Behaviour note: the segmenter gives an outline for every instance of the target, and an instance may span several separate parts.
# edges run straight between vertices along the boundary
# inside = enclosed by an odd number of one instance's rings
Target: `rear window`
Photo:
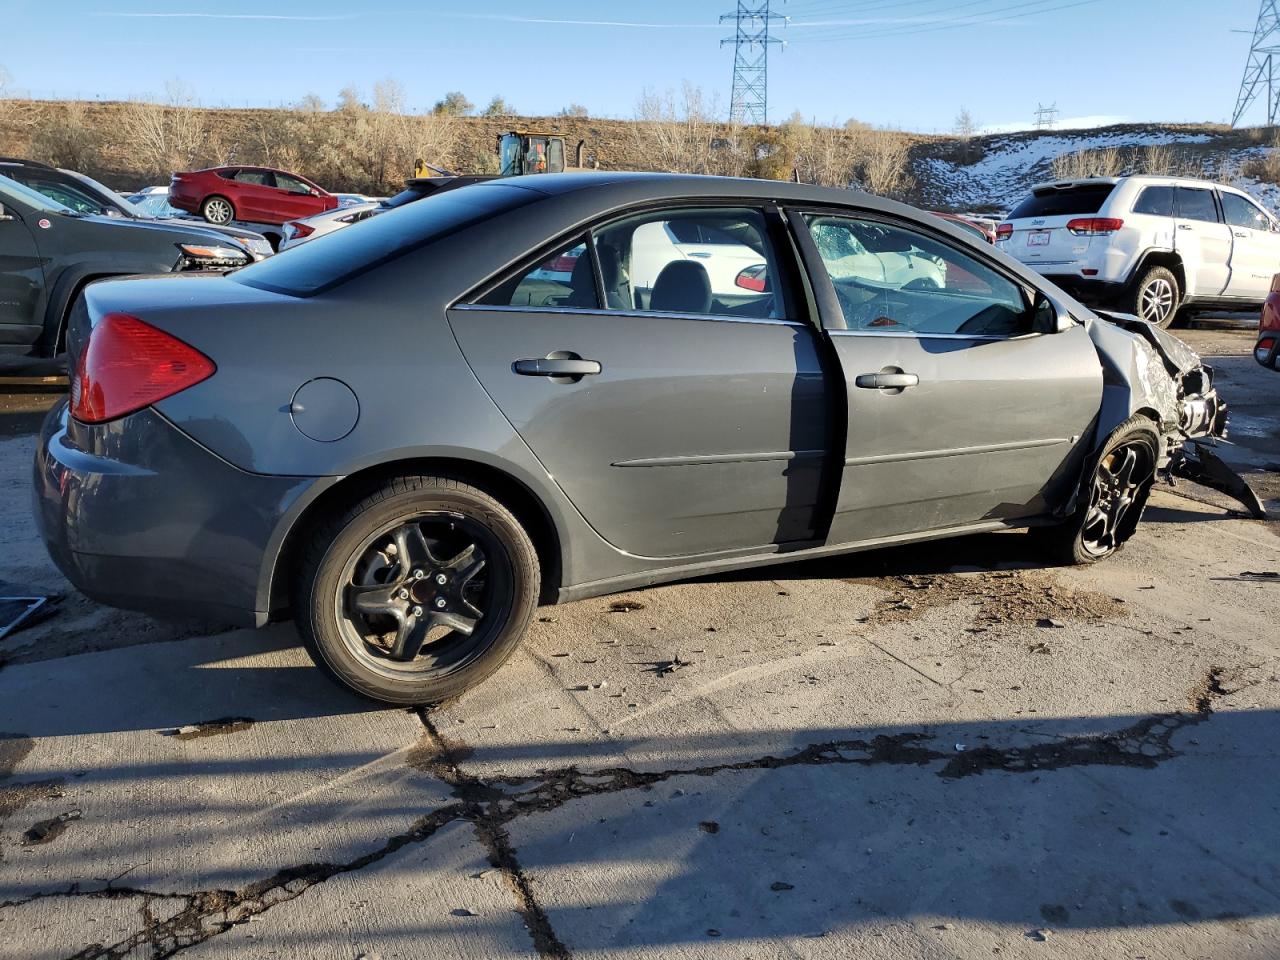
[[[362,273],[422,247],[442,237],[540,199],[541,193],[500,184],[473,189],[449,191],[364,221],[239,270],[230,278],[248,285],[293,296],[309,296],[323,292]]]
[[[1007,219],[1037,218],[1054,216],[1096,214],[1114,190],[1114,185],[1107,183],[1079,185],[1061,189],[1049,187],[1036,190],[1010,213]]]

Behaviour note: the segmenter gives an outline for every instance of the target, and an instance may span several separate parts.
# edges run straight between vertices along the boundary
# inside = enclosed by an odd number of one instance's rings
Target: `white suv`
[[[1255,309],[1266,299],[1273,275],[1280,271],[1280,222],[1244,192],[1228,186],[1193,179],[1145,176],[1058,181],[1037,186],[997,229],[997,247],[1089,303],[1115,305],[1163,327],[1170,326],[1181,307]]]

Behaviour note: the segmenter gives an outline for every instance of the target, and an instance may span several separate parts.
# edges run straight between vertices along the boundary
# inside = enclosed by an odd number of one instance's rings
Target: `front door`
[[[1197,297],[1215,297],[1221,295],[1227,287],[1232,256],[1232,231],[1220,218],[1214,193],[1211,189],[1177,186],[1175,192],[1175,248],[1183,262],[1189,293]]]
[[[297,178],[278,172],[274,174],[276,195],[273,201],[280,216],[287,220],[299,219],[321,212],[325,209],[324,200],[314,195],[310,186]]]
[[[41,259],[33,237],[23,217],[39,217],[39,211],[23,212],[0,193],[0,353],[16,345],[27,346],[37,341],[41,333],[45,301],[45,280]]]
[[[1077,470],[1102,393],[1102,374],[1096,353],[1084,327],[1076,326],[1059,333],[1033,334],[1033,312],[1021,287],[977,257],[916,226],[897,221],[813,213],[794,219],[815,285],[828,298],[823,321],[844,373],[848,414],[844,471],[829,540],[832,544],[865,541],[981,523],[1029,518],[1047,512],[1079,478]]]
[[[577,509],[603,538],[620,550],[647,557],[687,557],[815,539],[829,427],[828,404],[815,327],[798,318],[793,299],[766,282],[752,301],[725,302],[713,295],[708,267],[671,249],[671,261],[658,271],[645,305],[637,305],[629,280],[632,239],[645,223],[677,221],[728,230],[758,252],[758,263],[777,269],[762,211],[738,208],[653,212],[619,221],[540,257],[473,300],[450,311],[449,320],[465,356],[485,389]]]
[[[1234,193],[1222,192],[1220,197],[1226,222],[1233,235],[1230,275],[1226,295],[1260,302],[1265,300],[1270,289],[1273,276],[1280,271],[1280,233],[1276,232],[1271,216],[1246,197]]]

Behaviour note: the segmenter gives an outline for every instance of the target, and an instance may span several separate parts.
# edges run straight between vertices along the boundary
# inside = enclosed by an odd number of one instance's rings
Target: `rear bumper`
[[[1057,274],[1045,273],[1045,278],[1082,302],[1091,305],[1105,305],[1117,299],[1125,290],[1125,283],[1087,278],[1074,274]]]
[[[242,625],[262,625],[269,617],[265,585],[292,508],[315,481],[308,478],[262,476],[244,472],[215,456],[150,408],[111,423],[91,427],[68,418],[65,401],[50,411],[43,425],[34,465],[34,512],[41,535],[55,564],[81,593],[109,605],[165,615],[209,618]]]

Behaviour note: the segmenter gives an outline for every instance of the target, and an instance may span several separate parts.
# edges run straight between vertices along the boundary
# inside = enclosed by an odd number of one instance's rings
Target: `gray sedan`
[[[985,531],[1029,526],[1060,562],[1088,563],[1109,556],[1133,533],[1156,475],[1179,457],[1185,438],[1223,434],[1226,420],[1207,369],[1177,341],[1131,318],[1103,319],[1010,258],[925,212],[862,194],[772,182],[641,174],[564,174],[484,182],[409,205],[221,278],[143,279],[92,284],[76,307],[69,337],[72,397],[46,421],[35,467],[37,515],[53,559],[81,591],[110,604],[160,612],[215,614],[250,625],[293,616],[317,663],[360,694],[407,705],[451,697],[488,676],[511,654],[537,606],[717,571]]]

